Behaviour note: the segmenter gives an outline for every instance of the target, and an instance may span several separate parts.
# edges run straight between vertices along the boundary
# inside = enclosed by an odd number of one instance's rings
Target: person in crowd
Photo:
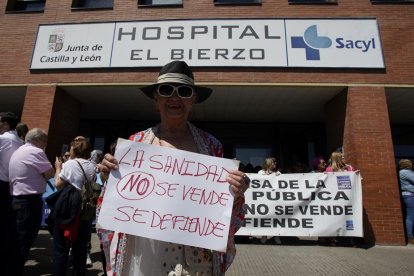
[[[27,125],[25,123],[19,122],[16,127],[16,131],[20,139],[24,142],[25,140],[25,136],[27,135],[28,131],[29,130]]]
[[[331,154],[330,163],[330,165],[326,168],[325,172],[336,172],[351,171],[355,171],[355,169],[350,165],[345,163],[345,158],[342,152],[336,151]]]
[[[272,175],[277,176],[281,174],[279,170],[277,168],[277,161],[275,157],[269,157],[265,159],[263,165],[263,169],[258,172],[259,175]],[[261,244],[265,244],[271,237],[265,236],[260,237],[259,235]],[[273,237],[276,244],[280,245],[282,242],[281,243],[281,239],[279,236],[275,236]]]
[[[62,155],[60,159],[61,159],[62,163],[64,163],[70,159],[70,153],[69,151],[65,151],[63,155]],[[69,259],[68,260],[69,266],[72,266],[73,260],[72,252],[72,248],[70,248],[69,253],[69,257],[68,257]]]
[[[91,153],[91,158],[90,156],[89,161],[93,162],[95,164],[96,170],[96,182],[102,185],[102,181],[100,177],[100,173],[98,169],[97,170],[97,165],[102,162],[103,157],[103,153],[102,151],[98,149],[94,149]],[[86,267],[92,267],[92,260],[90,255],[92,247],[91,241],[92,233],[92,223],[91,225],[91,229],[87,244],[87,250]]]
[[[262,171],[261,169],[258,173],[260,175],[276,175],[276,176],[281,174],[279,170],[277,168],[277,161],[275,157],[269,157],[264,160]]]
[[[13,154],[10,160],[9,171],[10,188],[12,196],[12,205],[14,224],[14,231],[16,238],[16,243],[13,258],[13,275],[22,275],[24,266],[29,254],[30,249],[36,239],[42,220],[43,205],[42,196],[46,189],[46,181],[53,176],[55,172],[44,151],[46,147],[48,138],[47,133],[43,130],[39,128],[33,128],[27,134],[25,138],[25,144],[18,148]]]
[[[66,275],[69,250],[72,246],[73,264],[73,275],[85,275],[87,254],[87,244],[91,229],[92,220],[86,221],[80,219],[80,201],[79,203],[79,210],[76,211],[74,216],[70,221],[68,227],[64,227],[57,222],[54,228],[53,241],[53,267],[52,276],[62,276]],[[82,136],[78,136],[71,142],[70,149],[70,159],[63,164],[59,158],[56,158],[55,165],[56,169],[55,180],[55,185],[58,190],[67,189],[67,191],[80,191],[84,182],[84,176],[83,169],[89,181],[95,180],[95,172],[96,164],[88,160],[90,158],[91,150],[88,140]]]
[[[341,149],[340,147],[341,151],[334,151],[331,155],[330,160],[330,164],[325,170],[325,172],[343,172],[348,171],[346,172],[357,171],[350,165],[345,163],[345,159],[342,147]],[[326,238],[320,238],[320,239],[323,243],[327,243],[331,246],[335,246],[341,241],[345,242],[346,244],[350,246],[355,247],[357,246],[355,242],[353,237],[328,237]]]
[[[107,275],[107,265],[109,266],[108,269],[111,273],[111,266],[109,260],[107,263],[106,259],[105,252],[104,248],[109,248],[110,246],[110,239],[107,238],[113,236],[113,231],[101,229],[97,229],[97,233],[99,238],[100,244],[101,253],[101,257],[104,275],[105,276]],[[105,192],[106,186],[108,178],[108,174],[100,173],[101,180],[103,184],[102,192],[102,196]],[[114,156],[117,143],[117,140],[115,140],[110,144],[109,153],[110,155]],[[96,216],[98,219],[101,204],[102,202],[102,197],[101,197],[97,200],[99,200]]]
[[[310,172],[315,173],[323,173],[326,169],[326,163],[325,159],[321,156],[317,156],[313,158],[312,165],[313,170]]]
[[[110,267],[112,271],[107,272],[120,275],[223,275],[232,262],[235,255],[234,235],[240,226],[244,216],[243,208],[244,198],[243,194],[248,187],[250,180],[244,173],[237,170],[229,172],[227,179],[235,198],[234,202],[227,249],[225,253],[202,249],[119,233],[103,238],[109,240],[113,238],[111,243],[119,246],[113,251],[109,252],[109,248],[105,248],[108,262],[110,256],[115,259]],[[155,101],[155,106],[161,118],[160,124],[131,136],[129,140],[209,155],[222,157],[223,151],[221,143],[210,134],[196,127],[187,120],[194,104],[202,102],[208,98],[211,93],[211,89],[195,85],[192,70],[184,61],[173,61],[162,67],[156,84],[142,88],[143,93]],[[100,168],[102,174],[118,168],[118,164],[112,155],[106,154]],[[193,260],[203,260],[201,264]],[[116,253],[115,257],[112,253]]]
[[[414,244],[413,226],[414,218],[414,178],[413,165],[411,161],[407,159],[401,159],[399,162],[399,181],[402,199],[404,204],[405,209],[404,213],[405,217],[405,223],[407,239],[409,244]]]
[[[9,177],[9,165],[10,159],[15,150],[17,150],[23,143],[19,138],[15,129],[18,122],[18,118],[16,114],[11,112],[1,112],[0,115],[0,221],[2,225],[0,228],[0,239],[1,243],[0,250],[0,257],[4,262],[6,264],[10,264],[11,259],[10,251],[12,246],[10,237],[11,233],[12,215],[11,203],[12,199],[10,192]],[[5,266],[5,270],[8,270],[11,266]]]
[[[93,162],[96,166],[101,163],[101,162],[103,159],[103,154],[102,150],[96,149],[94,149],[91,153],[91,158],[90,156],[89,161]]]
[[[67,151],[62,155],[62,163],[64,163],[70,159],[70,153],[71,152]]]
[[[323,173],[326,169],[326,163],[325,159],[321,156],[317,156],[313,158],[312,163],[312,169],[311,173]],[[326,244],[330,242],[335,245],[335,239],[329,240],[331,238],[325,237],[318,237],[318,242],[322,244]]]

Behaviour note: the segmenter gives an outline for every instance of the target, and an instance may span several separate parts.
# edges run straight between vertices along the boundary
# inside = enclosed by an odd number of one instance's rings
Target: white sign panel
[[[98,224],[100,228],[111,230],[158,240],[194,246],[225,252],[226,250],[233,203],[233,196],[226,178],[229,170],[238,170],[238,161],[214,157],[119,139],[115,156],[119,163],[119,170],[111,171],[98,220]]]
[[[360,175],[352,172],[332,173],[284,174],[277,176],[265,176],[254,174],[248,174],[252,181],[250,187],[245,193],[247,214],[242,228],[238,231],[236,235],[267,236],[346,236],[363,237],[362,210],[362,198],[361,179]]]
[[[381,43],[376,20],[286,20],[287,49],[288,53],[288,67],[321,67],[364,68],[384,68]]]
[[[350,68],[384,68],[381,44],[377,23],[375,19],[263,19],[219,19],[215,20],[176,20],[99,23],[46,25],[39,26],[36,42],[30,69],[97,68],[159,67],[173,60],[185,60],[190,66],[207,67],[327,67]]]
[[[188,20],[186,21],[174,21],[117,23],[116,27],[113,54],[112,67],[121,67],[162,66],[170,60],[185,60],[191,66],[246,66],[246,65],[259,67],[280,66],[286,66],[286,55],[284,33],[284,20]]]
[[[102,23],[98,24],[78,24],[56,25],[50,25],[40,26],[38,32],[35,49],[33,54],[31,68],[35,69],[86,68],[102,68],[109,67],[110,63],[112,48],[112,42],[115,25],[115,23]]]

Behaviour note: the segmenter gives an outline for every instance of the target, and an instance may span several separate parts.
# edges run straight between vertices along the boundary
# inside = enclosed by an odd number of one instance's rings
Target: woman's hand
[[[56,157],[55,162],[55,167],[56,171],[59,170],[63,169],[62,168],[62,163],[63,163],[60,157]]]
[[[65,181],[61,179],[59,175],[62,169],[63,163],[60,157],[56,157],[55,162],[55,175],[54,184],[57,189],[58,190],[60,190],[64,187],[66,182]]]
[[[239,171],[230,171],[226,179],[231,186],[231,188],[235,195],[235,200],[236,200],[241,196],[243,196],[244,192],[249,188],[250,180],[248,176],[243,172]]]
[[[100,171],[104,179],[108,179],[110,171],[113,170],[117,170],[118,168],[118,163],[114,156],[108,153],[107,153],[101,163],[97,165],[98,170]]]

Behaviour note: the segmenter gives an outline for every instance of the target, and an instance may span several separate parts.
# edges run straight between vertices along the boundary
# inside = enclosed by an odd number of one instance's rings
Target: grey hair
[[[103,153],[102,150],[101,150],[96,149],[91,152],[91,158],[90,156],[89,161],[94,162],[92,163],[98,164],[102,161],[103,157]]]
[[[43,129],[39,128],[34,128],[30,130],[29,130],[25,138],[25,142],[27,143],[28,142],[39,141],[43,141],[47,140],[47,134]]]

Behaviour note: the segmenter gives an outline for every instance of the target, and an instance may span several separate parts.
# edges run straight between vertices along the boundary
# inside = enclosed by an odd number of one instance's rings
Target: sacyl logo
[[[51,52],[58,52],[63,48],[64,40],[64,33],[56,33],[58,32],[50,34],[49,39],[48,46],[48,50]]]
[[[329,48],[332,44],[332,42],[330,38],[323,36],[318,36],[317,29],[316,25],[312,25],[305,30],[303,37],[291,37],[292,48],[304,48],[306,55],[306,60],[320,60],[320,56],[319,49],[325,48]]]

